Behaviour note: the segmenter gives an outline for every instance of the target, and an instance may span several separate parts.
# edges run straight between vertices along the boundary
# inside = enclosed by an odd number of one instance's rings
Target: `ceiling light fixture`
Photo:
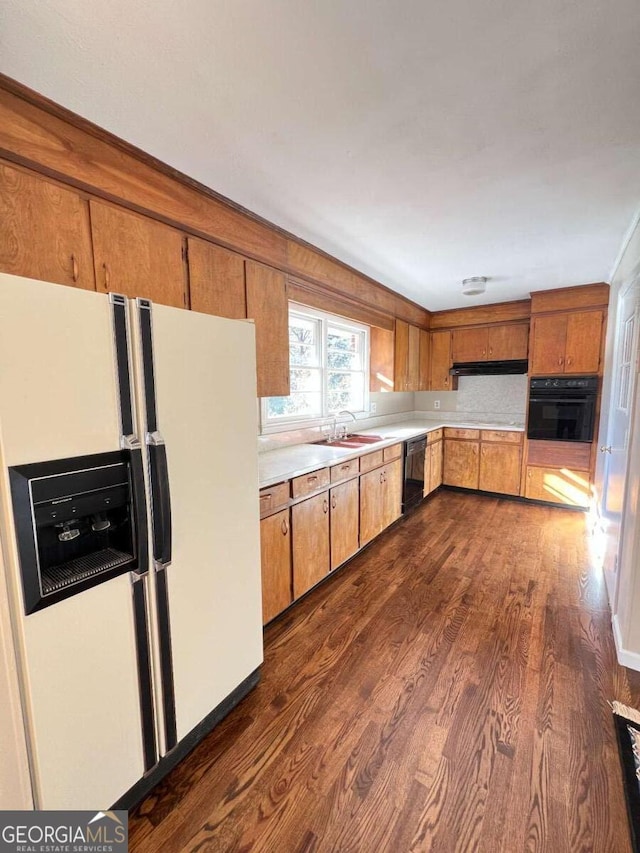
[[[467,278],[462,281],[462,294],[468,296],[473,296],[481,294],[485,292],[486,288],[487,277],[483,276],[474,276],[476,277]]]

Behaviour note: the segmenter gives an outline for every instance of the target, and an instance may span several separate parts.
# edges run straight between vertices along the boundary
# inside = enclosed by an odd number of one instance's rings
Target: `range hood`
[[[449,373],[454,376],[506,375],[521,374],[527,373],[528,367],[528,360],[506,360],[504,361],[486,361],[459,363],[454,363]]]

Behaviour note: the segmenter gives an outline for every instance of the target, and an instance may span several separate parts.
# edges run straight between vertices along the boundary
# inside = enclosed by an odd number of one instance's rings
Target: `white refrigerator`
[[[13,641],[34,806],[46,809],[128,807],[141,798],[213,725],[257,683],[262,657],[255,352],[253,324],[0,274],[0,538]],[[128,535],[131,547],[96,551],[98,570],[77,549],[84,543]],[[97,471],[103,479],[104,493],[122,497],[97,512],[94,501],[104,495],[88,481]],[[66,548],[84,557],[63,561]]]

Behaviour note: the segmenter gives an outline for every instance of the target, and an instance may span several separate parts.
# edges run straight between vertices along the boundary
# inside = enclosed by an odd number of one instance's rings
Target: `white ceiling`
[[[292,0],[25,0],[2,0],[0,7],[0,70],[429,308],[438,309],[526,297],[531,290],[607,280],[640,198],[640,4],[633,0]],[[460,296],[460,279],[476,275],[490,276],[485,298]]]

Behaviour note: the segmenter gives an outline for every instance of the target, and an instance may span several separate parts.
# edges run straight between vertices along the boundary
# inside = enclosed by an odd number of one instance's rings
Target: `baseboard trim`
[[[112,806],[113,810],[123,809],[130,810],[140,803],[162,779],[184,759],[215,727],[257,684],[260,678],[260,668],[257,668],[235,688],[232,692],[180,741],[170,753],[164,756],[150,772],[136,783],[120,798]]]
[[[617,615],[613,615],[612,620],[612,625],[616,650],[617,657],[619,664],[627,668],[640,672],[640,654],[626,650],[623,645],[622,633]]]

